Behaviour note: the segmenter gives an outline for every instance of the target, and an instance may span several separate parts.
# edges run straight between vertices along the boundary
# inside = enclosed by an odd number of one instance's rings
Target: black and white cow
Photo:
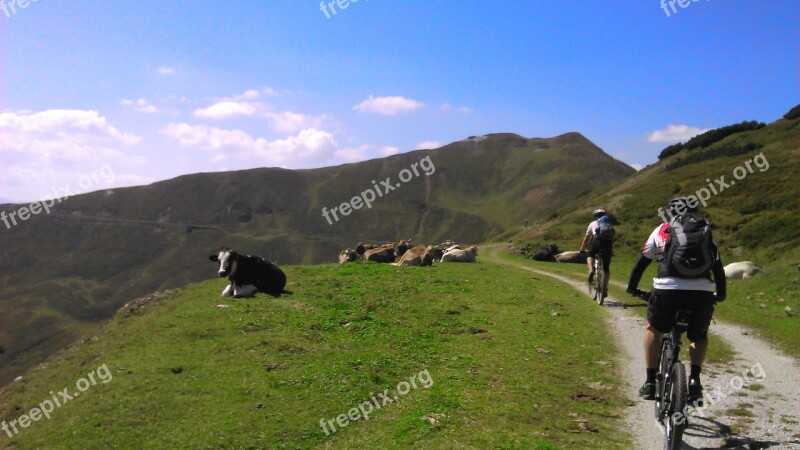
[[[222,277],[228,277],[230,283],[222,292],[222,296],[246,297],[251,296],[258,292],[263,292],[275,296],[280,295],[284,290],[286,283],[286,276],[280,268],[262,258],[248,255],[241,255],[227,248],[222,248],[218,254],[209,256],[210,261],[220,263],[218,274]]]

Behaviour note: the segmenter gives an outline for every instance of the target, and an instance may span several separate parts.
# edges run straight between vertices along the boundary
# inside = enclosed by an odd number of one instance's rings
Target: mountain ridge
[[[455,142],[433,150],[418,150],[366,161],[316,169],[259,168],[232,172],[189,174],[144,186],[109,189],[73,196],[56,206],[52,214],[35,216],[11,230],[0,230],[0,246],[15,257],[0,261],[0,343],[6,351],[0,357],[0,384],[82,334],[86,328],[111,316],[126,301],[157,291],[178,287],[207,278],[212,270],[203,263],[208,253],[224,245],[283,264],[334,262],[340,250],[361,241],[379,243],[411,238],[418,242],[441,242],[447,239],[478,244],[526,221],[550,215],[560,205],[586,190],[629,175],[635,170],[612,158],[579,133],[568,133],[552,138],[527,138],[511,133],[498,133]],[[409,171],[428,157],[432,171],[429,176],[420,171],[366,207],[328,225],[322,211],[344,203],[389,177],[395,184],[405,169]]]

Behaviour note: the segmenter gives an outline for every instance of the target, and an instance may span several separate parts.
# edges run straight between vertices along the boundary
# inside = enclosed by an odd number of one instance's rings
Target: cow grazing
[[[418,245],[408,249],[401,257],[399,261],[393,264],[397,266],[432,266],[433,262],[433,254],[432,256],[433,247],[431,246],[426,247],[421,245]]]
[[[723,268],[727,279],[746,279],[754,276],[763,270],[762,268],[749,261],[742,261],[729,264]]]
[[[478,250],[477,246],[472,246],[466,250],[459,249],[454,246],[445,251],[441,259],[441,263],[450,262],[475,262]]]
[[[280,295],[284,290],[286,283],[286,276],[280,268],[262,258],[248,255],[241,255],[234,251],[223,247],[218,254],[210,255],[209,260],[220,263],[218,273],[219,277],[228,277],[230,283],[222,292],[222,297],[233,296],[238,298],[252,296],[257,292],[263,292],[275,296]]]
[[[371,261],[381,263],[390,263],[394,262],[395,258],[395,250],[392,248],[375,248],[364,251],[366,252],[363,255],[363,261]]]
[[[537,261],[541,261],[556,262],[556,256],[559,252],[558,246],[554,245],[549,245],[544,247],[539,250],[534,254],[533,259]]]
[[[358,255],[355,250],[347,249],[340,252],[339,257],[339,263],[342,264],[349,262],[353,262],[358,259]]]
[[[588,257],[588,254],[584,252],[572,251],[567,251],[556,255],[555,258],[557,262],[568,263],[576,263],[585,264]]]

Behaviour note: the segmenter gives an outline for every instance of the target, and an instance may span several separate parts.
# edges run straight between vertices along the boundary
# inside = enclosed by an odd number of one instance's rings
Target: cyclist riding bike
[[[707,334],[716,302],[724,301],[726,294],[726,280],[721,259],[716,245],[711,236],[711,228],[707,221],[697,214],[697,199],[692,197],[676,197],[668,202],[666,211],[669,217],[661,216],[669,221],[657,227],[647,239],[631,273],[626,292],[635,295],[639,293],[638,284],[644,272],[653,259],[658,259],[659,265],[657,276],[654,280],[652,293],[648,302],[647,324],[644,336],[646,379],[639,392],[640,396],[647,400],[655,399],[655,385],[660,356],[660,349],[663,336],[673,328],[678,309],[691,312],[686,336],[691,343],[689,352],[691,361],[688,402],[693,403],[702,399],[702,387],[700,375],[708,346]]]
[[[598,219],[605,215],[606,211],[603,209],[595,209],[592,214],[594,220],[589,224],[580,247],[580,252],[582,253],[586,252],[587,246],[591,241],[599,225]],[[588,258],[587,262],[589,270],[589,283],[591,284],[593,277],[593,258]]]

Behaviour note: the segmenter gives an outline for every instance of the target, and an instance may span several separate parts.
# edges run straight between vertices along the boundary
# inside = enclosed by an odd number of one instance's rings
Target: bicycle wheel
[[[682,439],[683,433],[687,425],[687,419],[683,414],[687,405],[687,381],[685,367],[682,363],[678,362],[673,364],[670,372],[671,376],[668,410],[668,415],[665,419],[664,423],[665,427],[665,433],[664,450],[679,450],[682,446]]]
[[[657,375],[656,390],[656,396],[654,404],[655,414],[657,422],[663,422],[666,406],[669,400],[665,394],[669,389],[672,378],[669,372],[671,349],[671,345],[668,337],[665,337],[662,342],[659,365],[659,371]]]
[[[596,300],[597,292],[596,288],[597,284],[598,263],[596,259],[595,260],[592,267],[594,274],[591,282],[588,283],[589,293],[593,300]]]
[[[605,280],[606,276],[605,269],[602,263],[601,257],[602,256],[598,254],[597,272],[595,276],[595,293],[594,297],[598,304],[602,306],[604,301],[605,293]]]

